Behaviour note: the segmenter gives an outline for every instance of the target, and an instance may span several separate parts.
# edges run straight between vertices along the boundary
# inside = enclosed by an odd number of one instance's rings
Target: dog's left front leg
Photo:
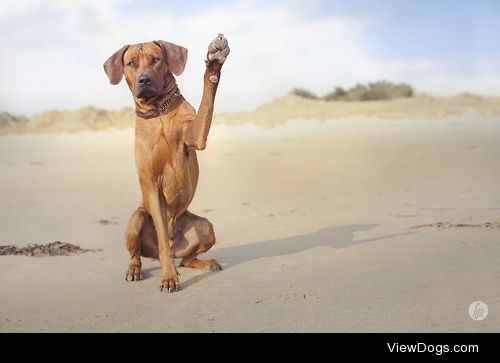
[[[222,33],[209,44],[206,63],[206,68],[204,76],[204,89],[201,102],[195,119],[190,125],[186,137],[185,143],[189,146],[195,147],[198,150],[205,150],[207,139],[211,124],[213,115],[215,97],[221,74],[221,69],[230,51],[227,40]]]
[[[163,217],[163,212],[165,208],[163,208],[161,200],[163,197],[158,189],[154,188],[148,195],[149,209],[157,235],[158,245],[158,255],[163,272],[163,276],[160,285],[161,290],[165,289],[169,292],[177,291],[180,287],[178,275],[174,262],[174,254],[172,250],[173,241],[169,236],[168,228]]]

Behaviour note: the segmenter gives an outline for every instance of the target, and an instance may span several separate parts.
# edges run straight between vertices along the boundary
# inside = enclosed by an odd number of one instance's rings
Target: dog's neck
[[[149,119],[158,117],[166,111],[173,102],[176,97],[180,95],[179,89],[173,75],[164,90],[161,97],[154,99],[146,104],[135,99],[135,112],[138,117],[146,119]]]

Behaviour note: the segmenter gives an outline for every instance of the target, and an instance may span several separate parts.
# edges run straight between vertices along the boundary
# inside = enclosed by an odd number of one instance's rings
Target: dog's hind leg
[[[141,270],[142,265],[141,260],[141,240],[140,242],[141,231],[149,218],[147,211],[140,206],[132,215],[129,220],[125,235],[126,239],[126,245],[131,257],[128,270],[126,271],[125,280],[129,281],[138,281],[142,279]]]
[[[183,258],[178,266],[183,267],[199,269],[207,269],[217,271],[222,269],[219,263],[214,259],[201,260],[197,258],[198,255],[207,251],[215,244],[215,235],[212,224],[206,219],[186,211],[178,220],[178,232],[174,247],[175,258]]]

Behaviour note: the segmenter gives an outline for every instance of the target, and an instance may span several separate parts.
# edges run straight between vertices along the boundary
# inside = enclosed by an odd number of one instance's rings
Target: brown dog
[[[134,98],[136,111],[135,146],[135,157],[142,195],[142,204],[131,216],[126,233],[126,245],[132,257],[125,278],[132,281],[141,279],[141,256],[159,258],[163,272],[160,288],[172,292],[181,288],[173,258],[182,258],[180,266],[203,269],[221,270],[217,260],[198,260],[198,255],[209,250],[216,243],[212,224],[206,219],[190,213],[187,209],[194,196],[199,174],[196,150],[204,150],[212,119],[215,95],[220,77],[221,68],[229,52],[227,40],[220,34],[208,47],[203,96],[197,113],[179,92],[174,75],[178,76],[183,72],[187,59],[187,49],[169,42],[159,41],[122,47],[105,62],[104,69],[113,86],[121,81],[123,73]]]

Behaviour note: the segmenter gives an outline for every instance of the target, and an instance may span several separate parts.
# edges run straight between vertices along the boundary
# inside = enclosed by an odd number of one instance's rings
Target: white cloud
[[[282,94],[297,86],[308,88],[321,94],[332,90],[335,84],[348,87],[355,83],[382,79],[411,82],[418,90],[446,94],[467,90],[484,93],[499,93],[492,82],[499,80],[499,65],[493,62],[478,65],[484,71],[478,76],[449,72],[449,64],[426,60],[403,61],[375,59],[368,51],[365,35],[376,27],[378,19],[324,16],[315,11],[315,2],[309,3],[292,1],[257,5],[250,1],[244,1],[212,6],[193,15],[172,15],[165,6],[155,9],[141,9],[141,13],[121,10],[120,2],[112,0],[42,1],[37,0],[0,2],[0,44],[2,44],[0,96],[0,110],[29,114],[53,108],[74,108],[89,104],[107,108],[115,108],[133,105],[125,83],[115,87],[109,86],[101,64],[123,44],[160,39],[172,41],[187,47],[190,51],[187,69],[178,80],[184,95],[196,108],[201,97],[202,85],[203,61],[208,43],[219,32],[224,32],[230,42],[231,53],[224,69],[216,107],[216,111],[228,111],[253,108]]]

